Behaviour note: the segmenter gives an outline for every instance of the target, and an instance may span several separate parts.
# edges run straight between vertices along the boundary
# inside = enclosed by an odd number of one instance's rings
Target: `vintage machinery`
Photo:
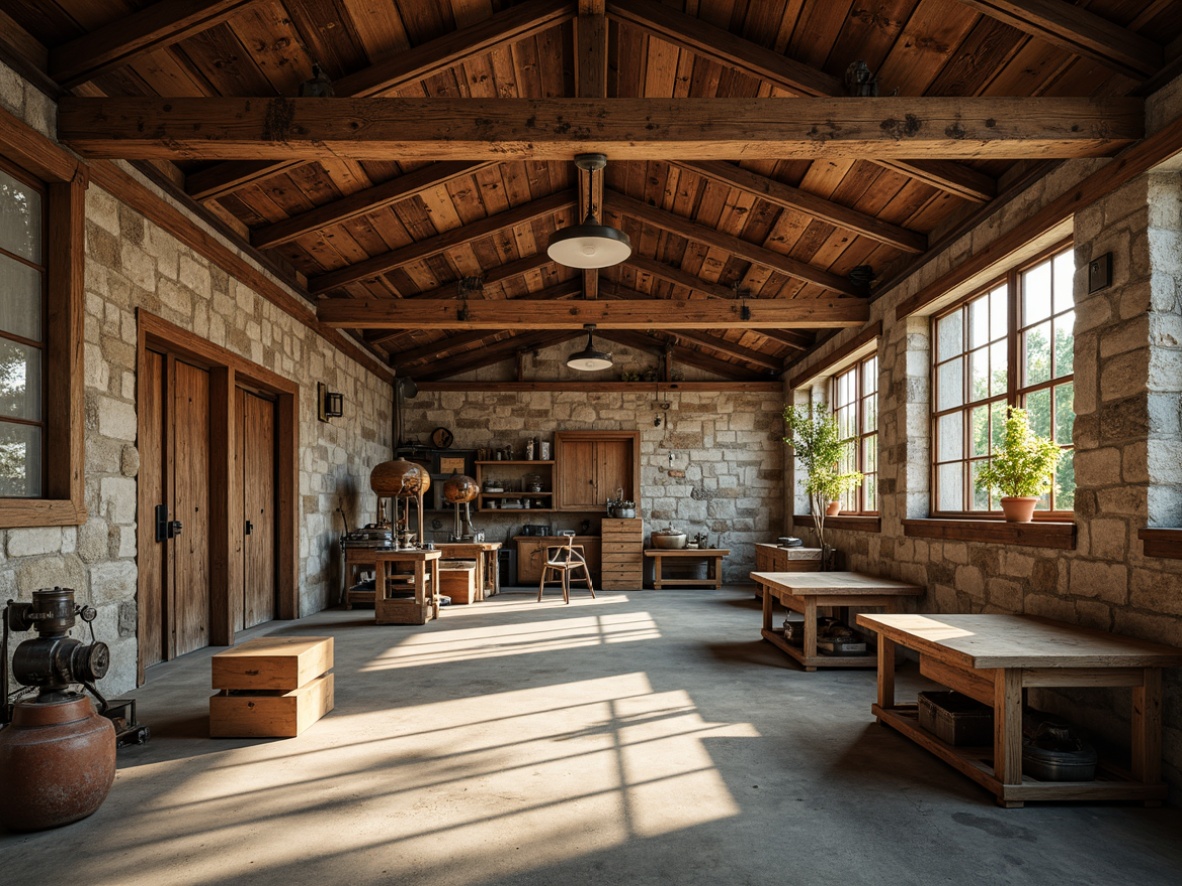
[[[477,498],[480,488],[474,478],[454,472],[444,484],[443,493],[444,500],[455,507],[454,526],[451,535],[451,541],[475,540],[477,534],[472,527],[470,512],[470,503]],[[460,504],[464,510],[463,519],[461,525]]]
[[[89,816],[103,803],[114,781],[116,757],[116,731],[112,721],[97,713],[90,699],[73,688],[79,683],[108,707],[94,683],[106,674],[109,664],[108,646],[93,639],[89,645],[68,635],[78,616],[89,625],[97,615],[93,607],[75,605],[74,590],[59,587],[35,591],[32,602],[9,601],[3,611],[2,671],[0,681],[6,695],[0,717],[7,725],[0,729],[0,781],[6,788],[0,795],[0,823],[12,831],[40,830],[67,824]],[[9,710],[7,699],[10,667],[8,653],[9,633],[36,630],[38,637],[21,642],[12,656],[11,675],[21,684],[39,691],[33,700],[20,700]]]

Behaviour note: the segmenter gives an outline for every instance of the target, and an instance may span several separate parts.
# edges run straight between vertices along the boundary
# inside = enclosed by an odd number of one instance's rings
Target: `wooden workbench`
[[[443,558],[449,560],[474,560],[476,564],[477,585],[475,599],[480,602],[487,596],[494,596],[500,592],[499,566],[497,553],[502,546],[500,542],[465,542],[455,542],[437,543],[436,548],[441,551]]]
[[[440,605],[438,563],[442,553],[438,550],[377,550],[373,551],[375,571],[374,615],[376,624],[424,624],[432,618],[438,618]],[[390,598],[391,578],[414,591],[413,598]],[[401,571],[396,567],[411,568],[410,572]]]
[[[753,572],[750,577],[762,588],[763,638],[800,663],[808,671],[815,671],[817,667],[873,667],[876,659],[870,654],[822,655],[817,652],[817,609],[829,607],[847,608],[854,607],[882,608],[890,612],[898,612],[902,597],[923,595],[924,588],[909,583],[852,572],[795,572],[775,573]],[[772,614],[774,600],[778,600],[787,608],[804,615],[803,642],[801,648],[790,644],[781,633],[773,629]]]
[[[1153,805],[1166,797],[1167,789],[1161,782],[1161,668],[1182,665],[1182,650],[1030,616],[991,614],[860,614],[857,623],[878,632],[878,702],[871,707],[880,723],[893,727],[994,794],[999,804],[1011,808],[1032,800],[1140,800]],[[1130,772],[1100,762],[1095,782],[1040,781],[1022,774],[1022,730],[1023,690],[1035,687],[1127,687],[1132,690]],[[894,664],[896,644],[920,653],[920,673],[993,708],[994,738],[993,748],[968,748],[949,745],[919,726],[916,705],[895,703]]]
[[[653,573],[652,588],[660,590],[664,585],[722,588],[722,561],[730,553],[729,549],[690,549],[645,549],[644,556],[653,560]],[[707,579],[663,577],[663,563],[665,559],[680,560],[704,560],[707,564]]]

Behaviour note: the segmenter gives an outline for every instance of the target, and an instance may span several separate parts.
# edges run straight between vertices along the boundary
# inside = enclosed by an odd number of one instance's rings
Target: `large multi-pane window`
[[[878,459],[877,446],[877,391],[878,377],[877,356],[871,355],[833,377],[831,401],[841,437],[845,445],[839,468],[842,473],[860,471],[863,475],[863,485],[846,493],[841,503],[843,512],[874,514],[878,511],[877,492]]]
[[[1073,418],[1073,260],[1071,247],[1063,248],[1013,272],[934,318],[933,424],[934,428],[934,513],[941,515],[994,512],[1000,509],[996,493],[978,488],[976,478],[1002,439],[1007,408],[1011,405],[1027,409],[1034,432],[1054,439],[1066,452],[1056,472],[1056,487],[1038,503],[1041,511],[1062,512],[1073,510],[1075,489],[1072,443]]]
[[[41,497],[44,491],[45,395],[43,382],[46,344],[45,323],[44,192],[42,186],[7,165],[0,165],[0,497]]]

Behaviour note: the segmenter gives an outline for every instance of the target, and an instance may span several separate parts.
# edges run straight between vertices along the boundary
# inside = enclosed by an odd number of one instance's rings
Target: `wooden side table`
[[[869,607],[885,609],[889,612],[898,612],[902,597],[923,595],[925,589],[909,583],[852,572],[755,573],[750,576],[764,589],[762,609],[763,619],[762,637],[798,662],[808,671],[815,671],[817,667],[875,667],[875,658],[871,655],[819,655],[817,647],[817,610],[826,607]],[[802,646],[797,647],[787,642],[783,635],[772,628],[773,603],[776,599],[788,608],[804,615]]]
[[[729,549],[645,549],[644,556],[653,559],[653,580],[652,585],[654,589],[662,589],[664,585],[722,588],[722,560],[731,553]],[[666,559],[680,561],[706,561],[708,578],[704,579],[666,578],[663,574],[663,564]]]
[[[374,607],[376,624],[423,624],[439,615],[439,576],[436,564],[442,553],[437,550],[420,550],[374,551],[375,579]],[[400,580],[401,586],[413,588],[414,598],[389,598],[391,577]],[[401,565],[403,570],[392,570]],[[412,571],[404,571],[409,566]]]

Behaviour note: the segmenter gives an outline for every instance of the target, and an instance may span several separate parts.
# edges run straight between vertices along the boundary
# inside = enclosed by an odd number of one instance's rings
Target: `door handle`
[[[164,542],[170,537],[168,531],[167,506],[162,504],[156,506],[154,515],[155,519],[155,540],[158,542]]]
[[[245,534],[250,536],[253,532],[253,525],[252,521],[248,520],[245,523]]]

